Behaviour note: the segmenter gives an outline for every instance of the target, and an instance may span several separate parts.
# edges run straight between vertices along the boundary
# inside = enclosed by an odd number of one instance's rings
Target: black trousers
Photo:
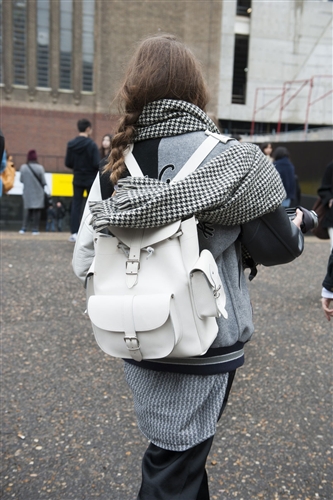
[[[83,202],[85,202],[84,193],[86,191],[88,196],[90,191],[91,187],[78,186],[73,183],[73,196],[71,210],[71,217],[70,221],[71,233],[73,234],[78,232],[81,220],[83,209]]]
[[[41,215],[41,209],[24,209],[22,227],[22,229],[26,231],[29,224],[30,218],[32,221],[32,230],[33,232],[37,232],[39,231],[39,227]]]
[[[209,491],[207,474],[205,468],[206,460],[212,445],[214,436],[205,441],[187,450],[180,452],[163,449],[151,443],[147,449],[143,458],[142,465],[142,484],[138,495],[137,500],[209,500]],[[229,373],[228,385],[219,418],[220,418],[226,406],[231,387],[235,376],[235,371]]]

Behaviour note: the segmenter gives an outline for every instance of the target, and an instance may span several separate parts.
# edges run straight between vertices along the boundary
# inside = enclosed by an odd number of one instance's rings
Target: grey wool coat
[[[45,171],[42,165],[35,162],[29,162],[30,167],[34,171],[38,178],[38,180],[34,175],[27,164],[23,164],[20,168],[20,180],[23,184],[23,199],[24,209],[40,209],[44,208],[44,187],[46,184],[45,175]]]

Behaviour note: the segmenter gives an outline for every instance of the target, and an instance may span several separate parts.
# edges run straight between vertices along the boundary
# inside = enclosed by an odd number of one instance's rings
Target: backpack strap
[[[206,129],[206,134],[208,136],[195,151],[176,176],[172,179],[171,183],[177,182],[196,170],[196,169],[210,153],[219,142],[227,143],[230,140],[234,140],[231,138],[223,135],[211,133]],[[128,147],[128,151],[125,156],[125,163],[132,177],[143,177],[143,173],[132,152],[133,148],[132,144]]]

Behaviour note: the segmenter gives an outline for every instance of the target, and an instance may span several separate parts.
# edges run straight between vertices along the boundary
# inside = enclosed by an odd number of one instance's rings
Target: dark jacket
[[[79,136],[68,142],[65,163],[67,167],[73,170],[74,175],[73,184],[83,187],[88,187],[90,188],[95,178],[98,171],[98,167],[100,160],[100,154],[97,146],[93,140],[88,137]]]
[[[328,262],[327,273],[322,284],[322,286],[331,292],[333,292],[333,251],[332,251]]]
[[[326,168],[322,181],[320,188],[318,190],[318,194],[321,198],[322,202],[327,207],[329,202],[333,197],[333,162],[331,162]],[[327,212],[324,218],[323,223],[323,227],[333,227],[333,205]]]
[[[283,184],[287,194],[286,198],[291,199],[291,206],[292,206],[296,197],[296,189],[295,170],[293,165],[287,156],[280,159],[275,161],[274,160],[274,165],[279,173]]]

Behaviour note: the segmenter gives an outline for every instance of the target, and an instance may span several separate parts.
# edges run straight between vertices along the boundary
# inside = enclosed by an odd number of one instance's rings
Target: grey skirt
[[[228,373],[206,376],[153,371],[124,362],[124,369],[127,382],[133,393],[134,405],[139,428],[144,435],[154,444],[164,449],[175,451],[184,451],[202,442],[215,434],[217,422],[220,414],[228,383]]]

